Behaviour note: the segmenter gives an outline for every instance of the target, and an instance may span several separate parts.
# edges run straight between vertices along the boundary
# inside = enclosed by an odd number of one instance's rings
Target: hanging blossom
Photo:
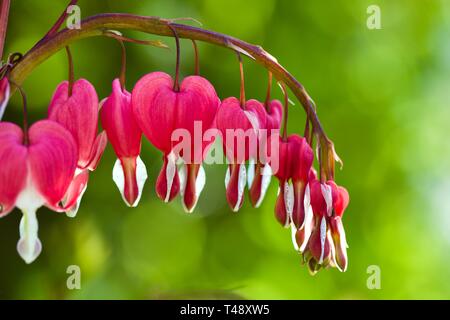
[[[167,202],[171,201],[177,194],[181,193],[183,206],[187,212],[192,212],[195,207],[201,192],[205,184],[205,172],[201,164],[208,144],[194,142],[194,127],[196,123],[201,125],[201,130],[206,130],[212,127],[220,101],[213,86],[205,78],[198,76],[190,76],[184,79],[179,87],[169,74],[161,72],[155,72],[144,76],[136,84],[132,93],[132,103],[135,117],[144,134],[151,143],[163,153],[163,159],[164,163],[156,182],[156,192],[159,198]],[[184,129],[191,138],[188,148],[176,149],[177,141],[173,142],[173,134],[178,129]],[[181,169],[177,171],[177,160],[182,160]]]
[[[113,170],[113,178],[126,204],[131,207],[136,207],[141,197],[144,184],[147,178],[147,173],[145,165],[139,156],[141,149],[141,140],[142,132],[137,122],[134,117],[131,101],[131,94],[123,88],[119,79],[114,79],[112,86],[112,94],[101,102],[101,120],[103,129],[106,131],[108,138],[118,158],[115,163]]]
[[[281,125],[283,107],[280,101],[276,100],[271,100],[269,95],[265,103],[265,110],[266,114],[265,119],[265,123],[260,123],[262,130],[259,131],[264,133],[258,135],[258,152],[255,159],[251,157],[247,171],[249,194],[250,200],[254,208],[259,208],[264,198],[269,186],[273,172],[268,155],[273,144],[271,139],[274,131],[277,135]],[[270,90],[271,81],[269,81],[269,94]]]
[[[296,236],[296,241],[298,246],[311,273],[315,273],[322,267],[336,267],[342,272],[346,271],[348,265],[347,252],[348,246],[342,220],[343,214],[349,203],[349,195],[346,189],[338,185],[332,180],[322,183],[316,179],[316,174],[310,174],[310,180],[306,190],[305,203],[305,210],[311,213],[305,220],[306,229],[310,231],[306,233],[302,230],[298,230]]]
[[[56,89],[49,104],[48,113],[48,118],[59,123],[71,133],[76,143],[78,150],[77,170],[74,178],[66,196],[65,203],[76,194],[78,199],[75,205],[69,208],[66,213],[69,217],[74,217],[77,213],[82,196],[86,190],[89,177],[89,171],[94,171],[99,162],[107,143],[107,137],[104,131],[97,136],[99,107],[98,97],[94,87],[90,82],[84,79],[80,79],[70,85],[68,81],[62,82]]]
[[[64,211],[68,208],[59,204],[67,192],[75,173],[78,154],[76,144],[70,132],[55,122],[48,120],[42,120],[31,126],[28,132],[24,132],[19,126],[8,122],[0,122],[0,218],[6,215],[15,207],[19,208],[23,214],[20,223],[20,239],[17,245],[17,250],[19,254],[26,263],[31,263],[36,259],[42,250],[42,246],[38,236],[38,221],[35,213],[43,204],[54,211]],[[69,207],[76,201],[76,197],[65,204]]]

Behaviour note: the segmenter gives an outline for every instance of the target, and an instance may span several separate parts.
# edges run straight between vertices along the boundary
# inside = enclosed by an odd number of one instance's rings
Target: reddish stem
[[[169,24],[170,25],[168,25],[172,32],[174,36],[176,44],[176,67],[174,84],[173,89],[175,92],[179,92],[180,91],[179,80],[180,60],[180,43],[179,38],[177,32],[173,26]]]
[[[33,47],[35,47],[48,38],[53,35],[59,30],[61,26],[64,22],[68,15],[67,10],[69,6],[74,5],[79,1],[77,0],[71,0],[69,4],[67,5],[62,13],[58,19],[55,23],[45,35],[42,39],[38,41],[38,43]]]
[[[246,101],[245,92],[245,83],[244,74],[243,63],[241,55],[239,52],[236,52],[237,56],[238,56],[240,73],[240,104],[242,108],[245,108]]]
[[[0,52],[0,61],[3,56],[4,44],[5,44],[6,34],[7,29],[9,12],[10,4],[10,0],[0,0]]]
[[[266,111],[269,111],[269,105],[271,97],[272,82],[272,78],[273,78],[272,72],[269,71],[268,74],[268,85],[267,90],[265,103]]]
[[[193,49],[194,47],[195,63],[195,75],[199,75],[200,71],[199,70],[199,58],[198,47],[196,41],[192,39]]]
[[[69,81],[68,88],[68,95],[69,97],[72,96],[73,87],[74,79],[74,71],[72,55],[70,50],[68,46],[65,47],[68,59],[68,83]]]

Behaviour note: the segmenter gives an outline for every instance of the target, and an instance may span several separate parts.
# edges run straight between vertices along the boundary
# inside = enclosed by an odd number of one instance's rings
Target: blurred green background
[[[27,266],[16,253],[20,212],[14,211],[0,221],[0,298],[43,299],[202,298],[311,299],[345,299],[450,298],[450,172],[450,145],[447,138],[450,116],[450,2],[433,0],[360,1],[346,0],[327,1],[307,0],[161,0],[95,1],[79,0],[82,17],[102,12],[125,12],[169,18],[194,16],[206,28],[232,35],[263,46],[304,85],[317,104],[322,123],[345,164],[344,171],[337,171],[337,182],[348,188],[352,200],[344,218],[349,246],[349,270],[345,273],[328,269],[311,278],[292,247],[289,230],[280,228],[273,215],[277,184],[274,179],[262,207],[256,210],[250,207],[248,199],[238,214],[230,213],[225,198],[224,182],[225,168],[219,165],[207,167],[207,184],[194,215],[185,214],[178,199],[168,206],[156,198],[154,184],[162,162],[160,153],[145,140],[141,157],[150,173],[139,208],[130,209],[125,206],[111,178],[115,155],[109,145],[98,169],[93,173],[77,217],[72,219],[43,208],[38,211],[43,252],[33,264]],[[26,52],[52,25],[68,1],[24,1],[12,0],[5,53]],[[90,38],[72,45],[76,76],[88,79],[96,86],[100,99],[110,94],[112,80],[120,70],[120,51],[116,41],[105,38]],[[48,102],[56,85],[67,77],[66,57],[63,50],[37,68],[24,84],[33,121],[45,117]],[[235,55],[228,50],[199,42],[202,75],[214,84],[221,98],[239,94],[239,74]],[[128,89],[145,73],[159,70],[174,73],[175,52],[173,38],[162,38],[171,51],[128,43]],[[268,74],[263,68],[247,59],[245,63],[247,97],[264,99]],[[181,72],[184,76],[193,72],[193,54],[190,41],[182,40]],[[370,30],[366,27],[367,7],[372,4],[380,5],[382,30]],[[81,269],[81,290],[67,290],[68,265],[78,265]],[[298,102],[289,115],[290,131],[303,132],[304,114]],[[381,271],[381,290],[369,290],[366,285],[369,265],[378,265]],[[15,94],[6,112],[5,120],[21,122],[21,99]],[[144,39],[161,39],[147,34],[124,32],[128,36]],[[280,91],[274,86],[274,94],[280,98]]]

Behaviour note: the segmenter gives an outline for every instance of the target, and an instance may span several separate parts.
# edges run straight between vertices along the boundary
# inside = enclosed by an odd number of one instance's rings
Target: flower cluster
[[[17,250],[26,263],[32,263],[43,249],[38,236],[37,210],[42,206],[75,218],[83,195],[87,188],[90,172],[95,171],[109,140],[117,157],[112,175],[124,201],[130,207],[138,206],[147,177],[146,167],[140,157],[142,134],[162,153],[162,168],[156,180],[155,192],[162,201],[170,202],[179,195],[186,212],[193,212],[206,182],[203,164],[214,141],[220,136],[228,166],[225,177],[226,199],[232,211],[237,212],[242,207],[247,188],[251,205],[256,208],[261,205],[273,175],[279,180],[279,189],[275,207],[275,217],[283,227],[291,227],[295,248],[301,253],[311,272],[330,266],[345,272],[347,265],[347,244],[341,217],[350,200],[345,188],[337,186],[326,170],[318,177],[313,167],[314,155],[311,139],[295,134],[287,135],[288,100],[286,90],[284,106],[280,101],[270,98],[272,74],[270,74],[266,101],[245,100],[243,67],[240,59],[241,81],[240,98],[232,97],[220,100],[213,85],[206,79],[196,74],[179,81],[179,55],[175,79],[163,72],[154,72],[144,75],[129,93],[125,87],[124,74],[112,81],[112,93],[100,102],[94,86],[85,79],[73,80],[73,74],[57,87],[49,103],[47,119],[36,122],[29,129],[26,121],[23,129],[11,122],[0,122],[0,216],[5,216],[17,206],[23,213]],[[0,81],[0,117],[2,116],[10,96],[10,84],[6,74]],[[191,138],[188,143],[181,143],[175,133],[183,129],[190,137],[201,136],[208,130],[215,130],[216,134],[208,141]],[[104,131],[98,132],[99,119]]]

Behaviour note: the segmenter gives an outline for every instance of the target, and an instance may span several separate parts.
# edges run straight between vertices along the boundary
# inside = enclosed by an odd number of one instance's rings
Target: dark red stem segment
[[[53,35],[59,30],[61,26],[64,22],[68,15],[67,10],[69,6],[74,5],[79,1],[77,0],[71,0],[69,4],[67,5],[62,13],[58,19],[48,32],[45,35],[35,46],[35,47],[45,40],[49,37]]]
[[[268,74],[268,84],[266,96],[265,105],[267,111],[269,111],[269,105],[271,97],[272,81],[273,76],[271,71],[269,71]]]
[[[175,92],[179,92],[180,91],[179,80],[180,60],[180,43],[179,38],[177,32],[173,26],[169,24],[168,26],[171,30],[174,36],[176,44],[176,67],[174,85],[173,89]]]
[[[242,108],[245,108],[246,101],[245,92],[245,81],[244,74],[243,63],[241,55],[239,52],[236,52],[236,53],[238,57],[240,73],[240,104]]]
[[[74,81],[74,73],[73,60],[71,52],[68,46],[65,47],[68,59],[68,79],[69,83],[68,88],[68,96],[70,97],[72,94],[73,85]]]
[[[9,10],[10,6],[10,0],[0,0],[0,60],[3,56],[3,53],[6,36],[7,27],[8,23]]]
[[[310,130],[310,122],[308,116],[306,116],[306,121],[304,133],[304,136],[309,145],[312,145],[312,134]]]
[[[289,100],[287,90],[285,85],[283,82],[279,82],[283,92],[284,96],[284,114],[283,121],[282,138],[285,142],[287,139],[287,132],[288,120],[288,116]]]
[[[198,76],[200,72],[199,69],[199,56],[198,47],[196,41],[192,39],[193,49],[194,47],[195,63],[195,75],[197,75]]]
[[[124,91],[126,87],[126,65],[127,61],[126,56],[126,48],[123,40],[119,38],[114,37],[120,45],[121,47],[121,69],[119,77],[119,79],[121,86],[122,90]]]

